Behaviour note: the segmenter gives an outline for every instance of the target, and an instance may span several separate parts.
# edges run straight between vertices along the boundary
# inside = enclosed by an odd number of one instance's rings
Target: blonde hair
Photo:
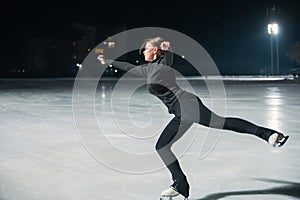
[[[142,54],[144,49],[145,49],[146,44],[149,43],[154,47],[156,47],[160,50],[159,51],[161,57],[163,55],[163,51],[160,48],[161,43],[165,41],[165,39],[159,36],[151,38],[149,38],[145,39],[141,46],[139,50],[139,53]]]

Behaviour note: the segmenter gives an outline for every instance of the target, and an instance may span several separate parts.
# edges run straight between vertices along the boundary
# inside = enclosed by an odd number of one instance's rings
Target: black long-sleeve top
[[[110,64],[115,67],[141,77],[145,77],[147,80],[147,88],[149,92],[159,98],[167,107],[169,113],[173,113],[173,108],[178,98],[182,95],[183,91],[176,82],[176,79],[174,71],[170,66],[172,63],[173,56],[171,52],[167,51],[164,51],[164,56],[152,61],[145,64],[140,65],[136,65],[126,62],[118,61],[114,61]]]

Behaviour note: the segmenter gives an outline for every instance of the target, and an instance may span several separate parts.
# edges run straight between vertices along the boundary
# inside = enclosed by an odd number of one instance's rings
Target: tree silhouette
[[[299,41],[295,42],[295,43],[290,53],[289,54],[290,59],[291,59],[298,65],[296,66],[300,66],[300,41]]]

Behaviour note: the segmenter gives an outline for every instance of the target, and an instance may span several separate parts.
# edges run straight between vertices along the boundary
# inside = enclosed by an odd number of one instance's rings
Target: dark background
[[[127,29],[151,26],[168,28],[182,32],[199,42],[211,56],[219,68],[221,73],[225,75],[233,75],[262,74],[264,69],[270,65],[270,41],[266,26],[269,22],[269,17],[266,13],[266,9],[275,5],[278,10],[277,16],[280,27],[279,39],[280,73],[284,75],[297,65],[288,55],[297,41],[300,41],[300,0],[269,0],[221,1],[211,0],[209,1],[85,1],[75,1],[71,2],[59,1],[26,1],[22,2],[12,1],[2,2],[1,9],[1,41],[1,72],[15,64],[26,65],[28,39],[34,37],[53,37],[70,24],[77,22],[97,27],[97,43],[102,42],[107,31],[107,35],[113,34],[118,27]],[[12,57],[16,62],[11,63]]]

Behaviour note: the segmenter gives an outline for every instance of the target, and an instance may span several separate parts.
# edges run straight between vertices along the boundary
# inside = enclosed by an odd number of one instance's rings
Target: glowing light
[[[109,49],[110,48],[114,48],[115,46],[115,42],[111,41],[107,43]]]
[[[82,64],[78,63],[76,65],[80,70],[82,68]]]
[[[268,34],[274,34],[275,35],[279,33],[279,27],[277,23],[272,23],[274,24],[268,24]]]

